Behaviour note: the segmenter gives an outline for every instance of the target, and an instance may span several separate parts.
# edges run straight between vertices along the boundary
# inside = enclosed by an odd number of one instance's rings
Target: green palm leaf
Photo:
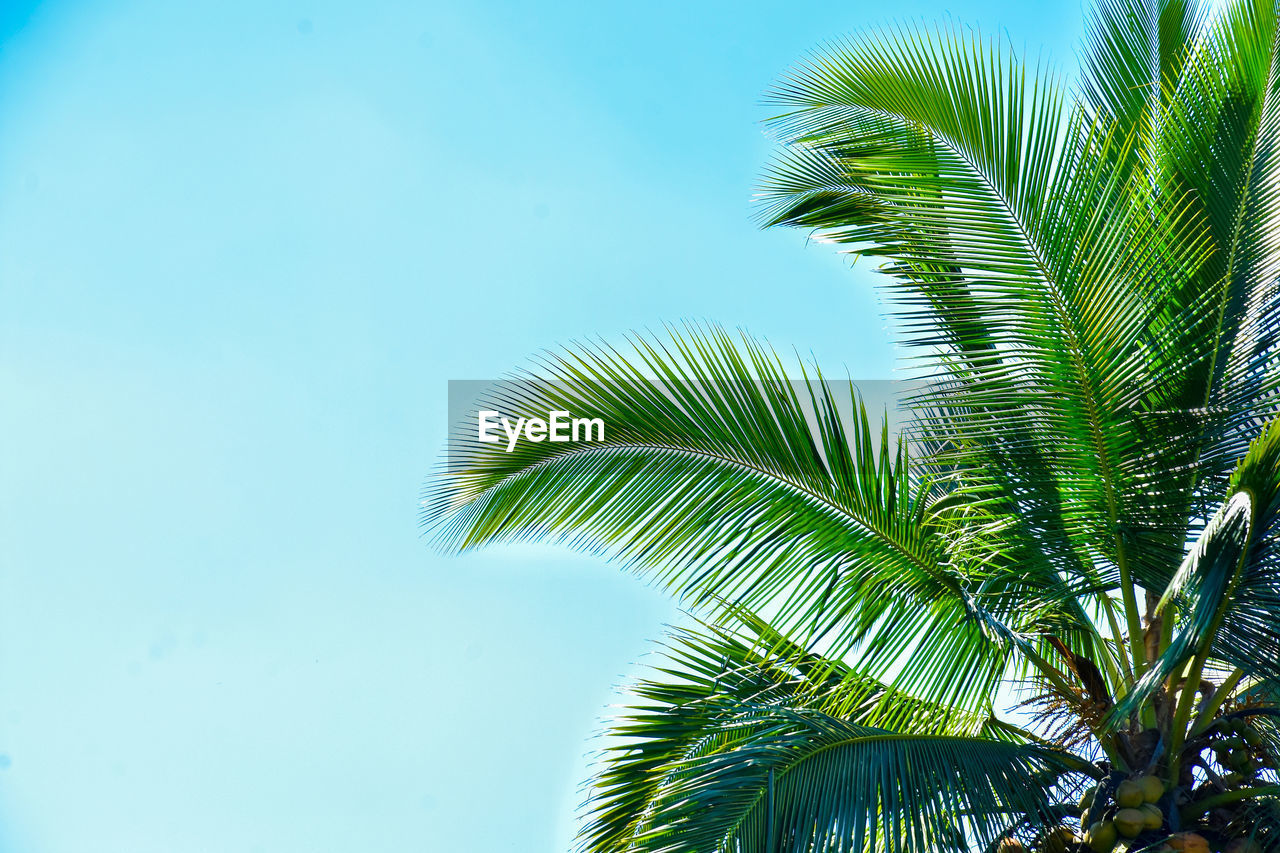
[[[1207,323],[1193,324],[1200,337],[1166,355],[1169,300],[1196,273],[1208,250],[1205,235],[1185,193],[1120,167],[1133,143],[1104,124],[1064,116],[1060,88],[1051,81],[1029,81],[1019,62],[1001,46],[946,32],[896,30],[840,45],[806,63],[785,79],[775,98],[791,110],[776,120],[789,149],[766,182],[766,221],[828,228],[821,233],[862,253],[888,256],[909,341],[923,346],[946,377],[915,402],[924,414],[918,428],[946,452],[937,462],[963,472],[965,490],[1035,542],[1048,571],[1069,572],[1082,585],[1128,592],[1134,578],[1161,588],[1181,554],[1186,518],[1186,469],[1200,452],[1174,377],[1209,358]],[[847,199],[858,200],[857,217],[842,209]],[[1097,575],[1099,555],[1109,562],[1111,572]]]
[[[806,651],[780,636],[764,619],[739,611],[734,618],[743,624],[739,630],[710,625],[678,632],[665,644],[663,660],[654,666],[654,675],[630,688],[635,699],[609,726],[610,743],[605,751],[588,806],[587,821],[580,840],[585,851],[627,851],[654,803],[689,760],[729,748],[751,736],[750,729],[724,725],[744,705],[819,710],[846,720],[905,732],[966,734],[1024,744],[1029,736],[1017,727],[988,716],[962,714],[945,705],[922,702],[854,672],[841,663]]]
[[[1217,250],[1173,300],[1187,315],[1174,321],[1175,347],[1186,348],[1178,327],[1192,328],[1192,317],[1209,323],[1210,360],[1183,375],[1183,406],[1205,408],[1203,450],[1195,467],[1202,495],[1219,494],[1234,463],[1245,452],[1259,425],[1279,412],[1274,318],[1279,304],[1280,249],[1272,223],[1280,210],[1277,176],[1280,139],[1280,75],[1275,8],[1271,3],[1246,0],[1230,4],[1209,26],[1189,56],[1174,97],[1161,121],[1161,166],[1170,181],[1194,198]]]
[[[995,837],[1027,819],[1050,825],[1057,817],[1044,791],[1055,780],[1083,766],[1077,758],[1045,747],[957,736],[902,734],[850,723],[815,711],[735,704],[732,715],[721,724],[736,735],[728,746],[684,762],[654,801],[628,849],[639,851],[757,851],[965,849],[974,844],[989,844]]]
[[[1193,827],[1219,849],[1251,853],[1243,838],[1280,851],[1275,805],[1280,777],[1280,223],[1280,32],[1274,0],[1234,0],[1216,11],[1194,0],[1100,0],[1091,20],[1078,88],[1027,66],[1004,42],[957,28],[897,27],[834,43],[791,70],[772,93],[781,152],[760,187],[762,224],[795,227],[883,265],[893,320],[921,381],[904,401],[911,412],[900,437],[872,423],[852,386],[800,371],[796,383],[768,346],[712,328],[632,340],[634,353],[587,345],[546,356],[533,371],[497,387],[486,405],[518,417],[568,410],[605,419],[607,438],[591,445],[528,443],[507,450],[460,435],[445,476],[427,498],[425,519],[448,549],[523,539],[561,541],[613,559],[664,584],[709,620],[672,640],[659,676],[642,682],[616,725],[589,806],[583,845],[589,852],[987,850],[1011,834],[1049,853],[1081,776],[1106,779],[1083,822],[1103,821],[1089,843],[1103,853],[1125,776],[1158,775],[1160,827],[1140,831],[1131,848],[1156,849],[1174,829]],[[1010,681],[1035,715],[1024,728],[1000,721],[995,709]]]
[[[1145,136],[1164,111],[1178,85],[1186,60],[1203,29],[1210,8],[1206,4],[1192,0],[1100,0],[1092,10],[1087,31],[1082,87],[1086,101],[1095,113],[1113,120],[1126,135]]]
[[[1011,631],[1030,629],[1038,614],[1011,590],[1019,585],[1051,599],[1054,584],[1012,570],[987,594],[970,592],[968,579],[947,553],[949,541],[928,511],[928,482],[912,477],[906,444],[891,442],[884,426],[876,437],[850,385],[839,400],[835,385],[818,377],[793,384],[782,372],[777,356],[744,335],[740,350],[724,332],[692,330],[672,337],[670,349],[648,339],[635,339],[638,355],[630,360],[614,350],[588,349],[548,357],[537,379],[507,383],[496,391],[492,405],[519,417],[556,410],[588,412],[609,424],[603,441],[573,444],[525,443],[508,454],[505,447],[460,438],[453,468],[427,499],[425,517],[448,547],[459,549],[525,538],[549,538],[614,557],[636,570],[651,572],[694,606],[765,611],[782,632],[828,643],[833,657],[849,654],[853,667],[872,676],[889,677],[903,690],[976,710],[986,704],[1009,662]]]

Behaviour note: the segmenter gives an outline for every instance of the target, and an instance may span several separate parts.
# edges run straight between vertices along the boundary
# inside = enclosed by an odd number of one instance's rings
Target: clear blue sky
[[[808,47],[891,16],[953,17],[999,29],[1070,68],[1081,29],[1076,2],[684,2],[606,3],[180,2],[4,2],[0,7],[0,824],[0,850],[21,853],[552,851],[567,847],[593,731],[674,608],[640,581],[584,557],[532,546],[443,560],[418,535],[416,498],[444,446],[447,379],[497,377],[542,347],[688,318],[741,326],[856,377],[888,377],[893,357],[869,275],[792,232],[760,233],[749,220],[752,183],[767,155],[760,93]]]

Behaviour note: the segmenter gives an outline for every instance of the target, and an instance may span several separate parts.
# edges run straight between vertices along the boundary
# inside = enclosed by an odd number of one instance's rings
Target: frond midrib
[[[852,522],[912,562],[917,568],[946,585],[953,594],[962,595],[963,591],[956,579],[940,571],[939,567],[918,554],[870,518],[864,518],[856,510],[817,492],[783,472],[750,462],[744,459],[703,449],[657,442],[620,442],[601,447],[581,446],[567,449],[547,456],[512,473],[504,474],[502,478],[469,497],[467,503],[482,501],[498,489],[531,474],[538,469],[578,456],[629,452],[638,453],[649,452],[674,454],[720,462],[728,466],[769,479],[787,487],[797,494],[810,500],[820,509]]]

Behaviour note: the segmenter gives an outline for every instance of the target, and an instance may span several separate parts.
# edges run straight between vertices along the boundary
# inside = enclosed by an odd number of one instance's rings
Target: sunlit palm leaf
[[[921,702],[855,673],[841,663],[809,653],[780,637],[763,619],[740,612],[735,617],[744,623],[740,632],[714,626],[677,632],[667,643],[662,660],[654,665],[654,675],[631,688],[635,699],[609,727],[610,740],[591,790],[586,824],[580,840],[584,850],[600,852],[627,850],[654,802],[688,761],[751,739],[751,729],[724,725],[740,704],[797,709],[816,709],[848,721],[915,733],[980,735],[992,739],[1024,744],[1028,736],[1018,728],[989,716],[962,714],[945,705]]]
[[[589,412],[607,422],[605,440],[591,443],[522,443],[513,450],[460,436],[451,469],[427,504],[426,517],[447,544],[460,549],[523,538],[550,538],[614,556],[637,569],[649,571],[697,607],[744,607],[768,614],[779,628],[812,641],[821,636],[835,658],[845,654],[859,671],[893,679],[903,690],[975,710],[988,700],[1006,667],[1010,648],[987,624],[1012,619],[1010,630],[1026,630],[1038,614],[1011,590],[1018,585],[1051,597],[1054,584],[1019,571],[1004,578],[1002,596],[970,594],[964,567],[949,558],[941,519],[930,520],[926,483],[911,477],[906,445],[893,443],[883,428],[877,440],[856,397],[837,398],[836,386],[819,378],[793,383],[786,378],[774,353],[745,337],[739,348],[722,331],[690,332],[672,337],[671,350],[649,339],[636,339],[637,356],[588,347],[547,358],[538,378],[508,383],[497,390],[492,406],[522,417],[555,410]]]
[[[1180,556],[1186,528],[1186,473],[1198,451],[1175,377],[1210,357],[1208,323],[1193,324],[1199,338],[1167,352],[1169,296],[1194,275],[1208,250],[1200,223],[1177,186],[1154,184],[1119,167],[1134,142],[1107,125],[1067,117],[1055,82],[1029,81],[1021,64],[1003,47],[949,31],[893,30],[839,45],[805,63],[781,84],[775,99],[790,111],[775,121],[790,149],[766,180],[766,221],[808,226],[860,253],[887,256],[900,298],[899,320],[947,377],[919,399],[923,430],[945,449],[939,461],[963,471],[966,491],[1024,531],[1020,538],[1056,571],[1068,572],[1095,589],[1126,588],[1131,575],[1160,588]],[[1119,572],[1097,577],[1097,557],[1105,557]]]
[[[724,748],[685,761],[654,801],[628,849],[638,851],[776,851],[961,850],[986,843],[1028,817],[1046,824],[1057,819],[1046,794],[1055,779],[1083,765],[1076,757],[1044,747],[956,736],[905,734],[854,724],[819,712],[735,703],[731,716],[721,724],[729,731],[747,731]]]

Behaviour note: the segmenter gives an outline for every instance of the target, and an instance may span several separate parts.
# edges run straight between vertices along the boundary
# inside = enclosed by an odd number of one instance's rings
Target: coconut
[[[1026,853],[1026,849],[1024,845],[1014,838],[1006,838],[1001,840],[997,848],[998,853]]]
[[[1098,787],[1094,785],[1085,790],[1079,802],[1079,806],[1082,816],[1087,813],[1092,806],[1097,793]]]
[[[1140,809],[1132,808],[1120,809],[1114,818],[1114,824],[1119,834],[1127,838],[1133,838],[1140,834],[1145,827],[1146,816]]]
[[[1145,815],[1144,828],[1148,830],[1153,830],[1158,829],[1163,825],[1164,819],[1164,815],[1160,808],[1154,804],[1149,802],[1144,804],[1139,810]]]
[[[1207,840],[1202,836],[1193,832],[1185,832],[1172,835],[1166,842],[1169,846],[1180,853],[1210,853],[1210,848]]]
[[[1243,738],[1239,736],[1234,736],[1226,738],[1222,741],[1222,745],[1227,749],[1232,751],[1239,750],[1245,747],[1245,742]]]
[[[1135,780],[1142,790],[1145,803],[1155,803],[1159,801],[1164,794],[1165,790],[1164,782],[1160,779],[1154,776],[1144,776]]]
[[[1124,780],[1118,787],[1115,794],[1115,802],[1123,809],[1135,809],[1145,801],[1144,791],[1141,785],[1132,780]]]
[[[1041,850],[1045,853],[1066,853],[1068,847],[1076,842],[1076,838],[1071,828],[1060,826],[1052,831],[1044,838]]]
[[[1099,821],[1090,826],[1086,841],[1089,847],[1096,853],[1109,853],[1114,847],[1118,839],[1118,835],[1115,825],[1110,821]]]

